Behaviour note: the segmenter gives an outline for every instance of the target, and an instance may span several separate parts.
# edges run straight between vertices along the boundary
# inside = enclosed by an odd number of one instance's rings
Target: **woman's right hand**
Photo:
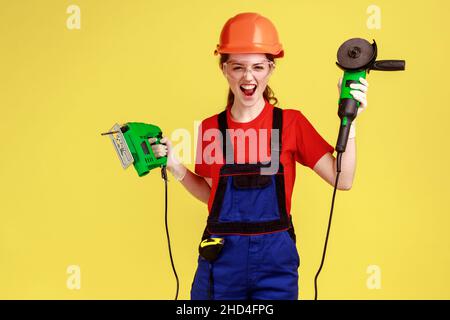
[[[159,144],[151,145],[154,154],[156,158],[167,156],[167,169],[174,175],[177,180],[179,180],[183,178],[186,172],[186,168],[182,165],[174,153],[171,141],[166,137],[164,135]],[[148,140],[150,144],[151,144],[157,140],[156,138],[149,138]]]
[[[172,153],[172,146],[171,141],[166,137],[162,137],[164,138],[160,139],[160,143],[152,145],[157,139],[155,138],[149,138],[148,140],[151,145],[152,151],[156,158],[160,158],[165,156],[169,157],[167,159],[167,168],[172,167],[173,158]]]

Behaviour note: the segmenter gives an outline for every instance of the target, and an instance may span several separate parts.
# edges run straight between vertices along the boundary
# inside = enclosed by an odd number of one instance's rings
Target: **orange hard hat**
[[[217,46],[214,54],[247,53],[266,53],[274,55],[275,58],[280,58],[284,56],[284,52],[281,44],[279,41],[277,30],[270,20],[256,13],[241,13],[231,18],[225,23],[220,36],[220,42]]]

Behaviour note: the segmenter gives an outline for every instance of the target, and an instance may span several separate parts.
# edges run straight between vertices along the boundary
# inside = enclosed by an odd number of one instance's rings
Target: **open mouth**
[[[253,84],[249,85],[241,85],[240,88],[243,93],[247,96],[252,96],[256,90],[257,85]]]

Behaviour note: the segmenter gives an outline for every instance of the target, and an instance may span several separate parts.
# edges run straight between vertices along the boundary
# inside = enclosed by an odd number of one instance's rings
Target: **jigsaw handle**
[[[156,145],[158,144],[167,145],[166,143],[162,143],[161,140],[162,138],[163,140],[162,133],[162,132],[157,135],[158,136],[148,138],[151,139],[149,138],[157,139],[151,143],[150,142],[150,146]],[[158,159],[167,158],[166,155],[165,157],[160,157],[156,159]],[[156,158],[156,156],[154,157]]]

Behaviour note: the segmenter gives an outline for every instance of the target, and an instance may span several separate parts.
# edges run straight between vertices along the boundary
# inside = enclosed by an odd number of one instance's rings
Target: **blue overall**
[[[295,243],[295,235],[290,217],[286,210],[283,167],[279,160],[281,146],[282,110],[274,106],[272,128],[278,130],[278,147],[271,140],[271,162],[267,164],[260,163],[248,164],[225,163],[220,170],[219,181],[203,238],[216,237],[224,238],[224,245],[217,259],[212,264],[199,255],[197,269],[191,289],[191,299],[196,300],[214,299],[219,300],[293,300],[298,299],[298,277],[299,257]],[[227,130],[226,111],[222,111],[218,118],[222,137],[229,139]],[[222,143],[224,158],[228,154],[234,155],[231,143]],[[269,174],[260,170],[270,168],[275,158],[278,162],[277,171]]]

